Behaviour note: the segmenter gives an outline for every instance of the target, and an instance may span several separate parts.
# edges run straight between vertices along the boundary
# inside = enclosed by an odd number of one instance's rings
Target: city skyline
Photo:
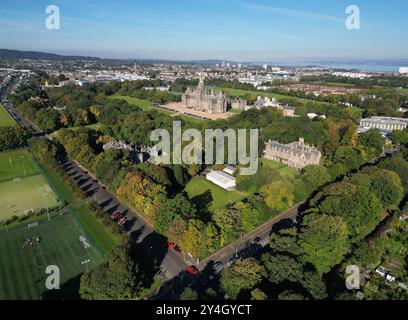
[[[329,59],[407,59],[408,44],[402,40],[408,24],[403,14],[408,6],[404,1],[394,0],[387,5],[364,1],[337,1],[333,3],[319,0],[312,3],[301,3],[293,1],[237,1],[227,0],[219,1],[207,0],[190,2],[182,0],[176,2],[156,1],[152,3],[135,3],[127,0],[114,5],[106,1],[96,1],[84,3],[79,1],[55,1],[51,3],[42,0],[32,3],[18,0],[11,3],[2,3],[0,10],[3,18],[0,24],[0,42],[5,49],[44,51],[61,54],[97,56],[104,58],[117,58],[187,60],[220,59],[239,61],[259,61]],[[351,4],[358,5],[361,15],[361,30],[348,30],[345,25],[346,7]],[[60,8],[61,30],[47,30],[45,26],[46,15],[45,10],[50,3]]]

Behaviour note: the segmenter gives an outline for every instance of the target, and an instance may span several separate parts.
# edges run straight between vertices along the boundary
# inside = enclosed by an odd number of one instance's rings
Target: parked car
[[[123,218],[120,218],[118,223],[119,225],[123,225],[127,220],[127,218],[125,217],[121,217]]]
[[[116,212],[111,215],[111,219],[115,220],[116,219],[121,215],[121,212],[118,211]]]
[[[218,261],[214,263],[213,268],[216,274],[220,273],[223,270],[224,266],[222,262]]]
[[[197,275],[199,272],[197,268],[194,266],[192,265],[188,267],[187,272],[193,275]]]

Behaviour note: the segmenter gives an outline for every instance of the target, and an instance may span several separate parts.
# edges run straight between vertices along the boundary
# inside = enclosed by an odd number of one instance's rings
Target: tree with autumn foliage
[[[128,172],[125,176],[121,184],[116,192],[117,196],[123,200],[132,207],[138,210],[147,217],[150,221],[154,221],[157,212],[166,198],[165,187],[154,183],[148,178],[140,174]]]

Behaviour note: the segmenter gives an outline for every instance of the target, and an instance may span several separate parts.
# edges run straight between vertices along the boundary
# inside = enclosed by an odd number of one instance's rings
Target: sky
[[[95,56],[106,58],[147,58],[180,60],[221,59],[240,61],[264,61],[317,58],[370,59],[387,59],[408,58],[408,18],[408,1],[403,0],[217,0],[36,0],[0,1],[0,48]],[[346,7],[352,4],[360,8],[360,30],[350,30],[346,28]],[[47,30],[45,22],[48,16],[45,9],[49,5],[57,5],[60,11],[60,30]]]

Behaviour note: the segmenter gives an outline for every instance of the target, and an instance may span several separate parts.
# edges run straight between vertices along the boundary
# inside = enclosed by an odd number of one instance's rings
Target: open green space
[[[119,94],[116,94],[108,97],[111,99],[119,99],[124,100],[129,103],[129,104],[138,106],[139,107],[143,110],[145,111],[156,110],[163,112],[167,112],[164,110],[160,109],[156,109],[149,107],[154,104],[154,103],[148,100],[135,98],[134,97],[118,95]]]
[[[61,290],[66,297],[75,292],[78,281],[72,280],[82,273],[102,263],[103,259],[91,245],[86,250],[81,238],[87,241],[86,237],[70,215],[56,217],[49,222],[40,223],[29,227],[28,226],[0,234],[0,300],[29,299],[37,299],[47,291],[46,284],[46,278],[50,275],[45,272],[47,266],[52,265],[58,266],[60,273]],[[30,246],[23,247],[24,242],[28,239],[32,240],[34,236],[39,238],[38,245],[33,242]],[[51,296],[60,290],[48,291]]]
[[[282,176],[286,176],[295,177],[299,172],[295,169],[287,166],[287,165],[263,158],[261,159],[261,163],[265,166],[278,170],[279,172]]]
[[[168,111],[160,108],[153,108],[150,106],[154,104],[154,103],[148,100],[141,99],[135,98],[128,96],[124,96],[116,94],[116,95],[109,96],[109,98],[114,99],[120,99],[124,100],[130,104],[130,105],[134,105],[140,107],[141,110],[147,111],[156,110],[156,111],[168,114],[172,114],[176,115],[174,112],[173,112],[169,110]],[[182,119],[187,122],[195,123],[197,124],[202,122],[204,120],[183,114],[177,114],[178,118],[179,117]]]
[[[226,93],[230,96],[237,97],[242,97],[248,95],[252,98],[256,98],[259,96],[263,97],[276,98],[278,101],[282,99],[287,99],[289,98],[294,99],[300,101],[304,103],[318,103],[323,104],[329,106],[335,106],[337,105],[326,102],[322,102],[308,99],[300,98],[284,95],[267,92],[261,91],[254,91],[238,89],[228,88],[219,88],[215,87],[213,91],[221,91],[221,90]]]
[[[53,190],[48,184],[46,179],[40,172],[34,161],[30,155],[26,150],[21,150],[13,152],[0,153],[0,220],[5,221],[9,219],[13,216],[22,216],[29,211],[37,211],[43,208],[52,208],[58,205],[58,200]]]
[[[235,202],[245,197],[245,195],[235,191],[227,191],[205,179],[204,177],[195,177],[185,186],[185,192],[188,194],[189,198],[195,200],[199,204],[200,200],[200,196],[210,193],[211,197],[211,203],[210,207],[211,211],[224,207],[230,202]]]
[[[6,110],[2,104],[0,102],[0,126],[11,126],[16,125],[16,123],[14,119],[12,117]]]

